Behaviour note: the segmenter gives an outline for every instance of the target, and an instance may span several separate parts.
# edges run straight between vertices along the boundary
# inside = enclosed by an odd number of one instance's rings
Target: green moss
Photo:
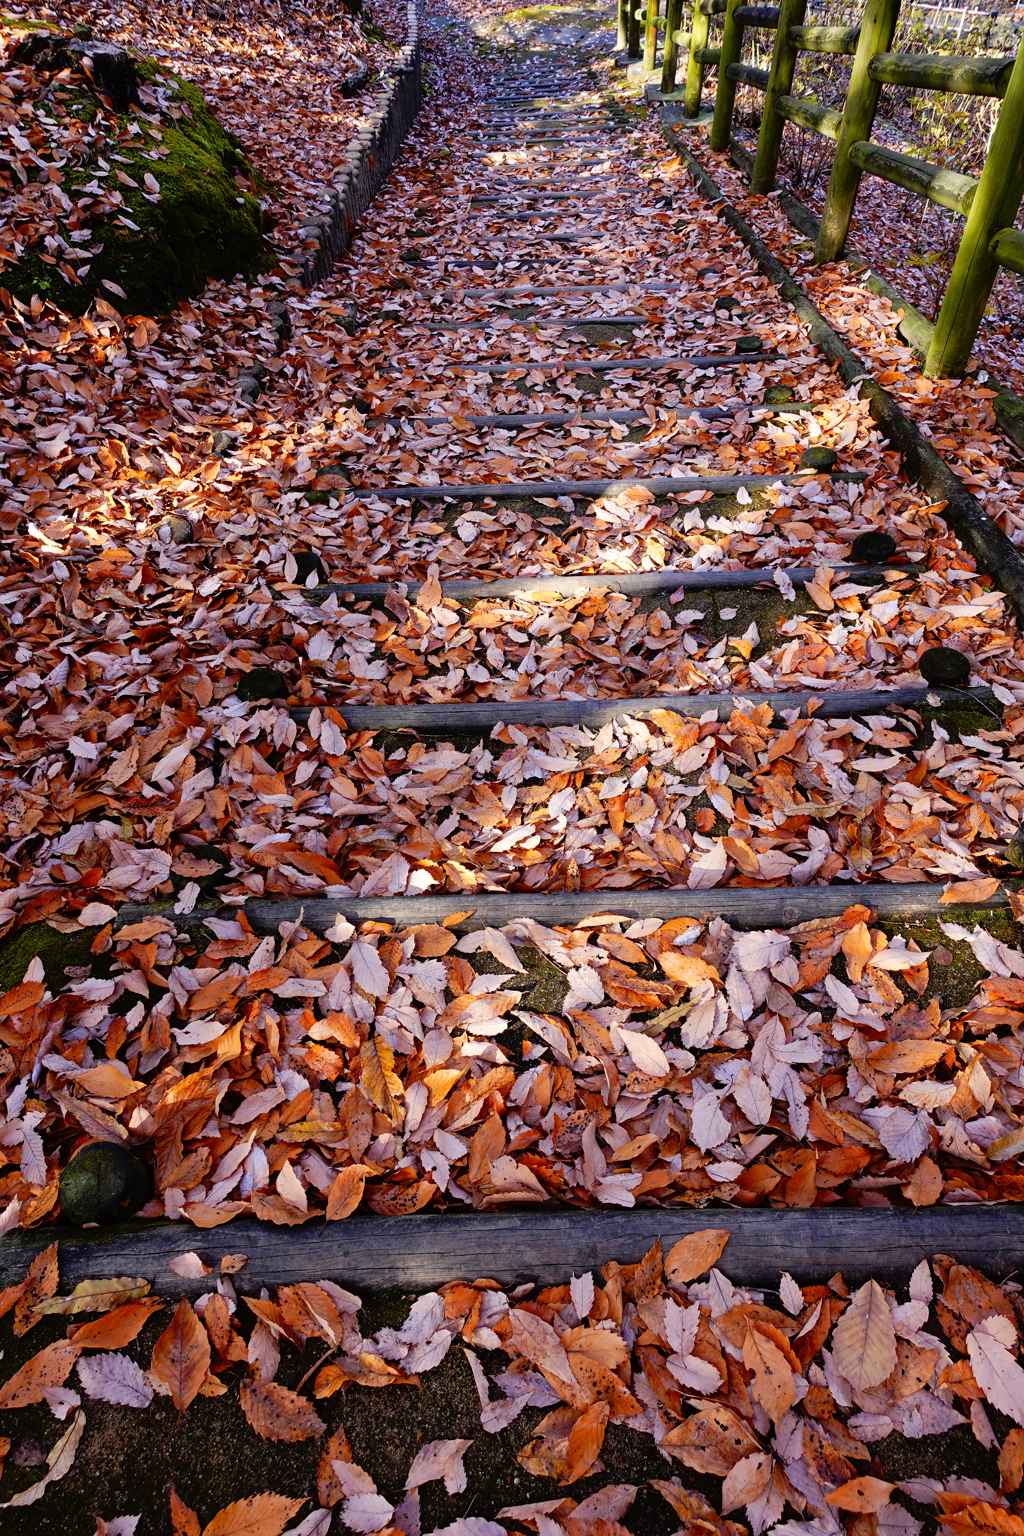
[[[261,189],[265,184],[247,161],[238,140],[221,126],[199,90],[149,58],[136,60],[141,81],[172,81],[179,115],[172,123],[165,118],[155,139],[149,131],[127,138],[124,129],[144,121],[133,110],[116,118],[118,136],[111,135],[110,149],[118,155],[117,167],[140,185],[136,188],[119,182],[113,170],[107,176],[92,165],[65,171],[64,189],[73,199],[94,177],[119,188],[125,201],[123,214],[137,229],[108,216],[89,223],[94,235],[90,245],[103,244],[81,285],[68,281],[41,243],[30,247],[20,262],[3,275],[4,286],[24,303],[37,294],[76,315],[88,309],[106,279],[123,289],[130,313],[164,313],[180,300],[200,294],[207,281],[270,269],[274,261],[263,238],[263,213],[256,198],[240,189],[233,176],[245,172]],[[59,107],[82,120],[90,120],[100,108],[91,92],[57,89]],[[156,178],[163,196],[155,204],[145,198],[145,175]],[[159,142],[168,153],[155,161],[146,152]]]
[[[23,927],[0,943],[0,992],[5,992],[21,982],[31,961],[37,957],[42,961],[46,983],[53,992],[67,984],[64,966],[90,964],[90,945],[97,930],[85,930],[69,934],[60,933],[43,921]]]

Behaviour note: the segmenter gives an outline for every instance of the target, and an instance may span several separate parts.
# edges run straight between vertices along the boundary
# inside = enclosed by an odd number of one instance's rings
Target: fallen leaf
[[[857,1392],[876,1386],[888,1376],[896,1365],[895,1331],[885,1294],[873,1279],[865,1283],[856,1293],[837,1324],[833,1336],[833,1350],[838,1368]]]
[[[209,1374],[211,1351],[209,1336],[187,1299],[183,1298],[169,1324],[153,1346],[152,1371],[168,1388],[175,1408],[183,1412],[198,1394]]]
[[[675,1243],[666,1255],[664,1269],[666,1278],[672,1285],[682,1285],[696,1279],[718,1263],[731,1234],[727,1229],[706,1229],[691,1234]]]
[[[290,1443],[315,1437],[323,1433],[326,1428],[307,1399],[275,1382],[242,1381],[240,1392],[240,1402],[249,1424],[262,1438]]]

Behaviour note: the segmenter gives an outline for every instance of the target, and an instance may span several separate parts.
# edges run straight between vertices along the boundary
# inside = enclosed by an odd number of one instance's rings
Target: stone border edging
[[[303,235],[318,242],[317,251],[297,255],[303,287],[309,288],[330,276],[335,262],[349,246],[357,224],[396,162],[399,150],[422,104],[422,65],[419,20],[415,3],[407,5],[407,42],[390,69],[390,76],[383,84],[366,125],[360,129],[346,152],[344,166],[330,193],[330,208],[321,217],[310,217],[302,227]]]

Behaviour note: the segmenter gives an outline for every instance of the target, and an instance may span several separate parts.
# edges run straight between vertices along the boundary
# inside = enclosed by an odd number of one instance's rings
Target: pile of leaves
[[[23,982],[0,999],[0,1071],[5,1081],[3,1226],[32,1225],[58,1214],[60,1168],[89,1139],[119,1143],[151,1161],[157,1194],[142,1210],[214,1227],[244,1212],[283,1226],[350,1216],[362,1203],[382,1215],[461,1203],[479,1208],[556,1201],[585,1206],[645,1203],[910,1206],[1023,1198],[1020,1070],[1024,954],[980,929],[943,922],[944,943],[924,951],[913,938],[885,937],[867,908],[853,906],[839,919],[816,919],[790,932],[735,933],[723,920],[590,918],[575,929],[550,929],[529,918],[456,936],[460,915],[396,932],[388,924],[336,921],[324,940],[294,922],[261,940],[240,916],[206,920],[216,937],[201,955],[167,917],[150,917],[92,944],[106,956],[99,975],[77,966],[54,996],[34,960]],[[955,962],[981,977],[964,1001],[943,1007],[944,970]],[[950,890],[952,900],[988,895],[995,882],[969,882]]]
[[[454,1281],[416,1299],[402,1324],[362,1336],[359,1297],[326,1279],[243,1296],[245,1254],[224,1259],[207,1292],[170,1310],[144,1279],[86,1280],[59,1296],[56,1244],[36,1257],[24,1281],[0,1295],[18,1338],[46,1317],[68,1317],[67,1335],[36,1352],[0,1388],[0,1409],[16,1433],[17,1411],[46,1402],[57,1419],[71,1421],[47,1456],[48,1470],[0,1506],[9,1510],[33,1504],[69,1472],[94,1403],[122,1408],[123,1431],[162,1394],[182,1413],[200,1396],[236,1399],[254,1435],[282,1444],[321,1440],[313,1509],[291,1535],[322,1536],[332,1527],[355,1533],[422,1533],[421,1496],[434,1503],[443,1481],[447,1507],[466,1511],[429,1536],[628,1536],[627,1517],[640,1488],[600,1478],[602,1445],[612,1424],[653,1442],[668,1464],[648,1485],[667,1502],[687,1535],[859,1536],[863,1531],[918,1536],[929,1516],[945,1536],[1017,1536],[1024,1449],[1024,1371],[1020,1363],[1020,1285],[998,1284],[949,1256],[920,1261],[902,1298],[872,1278],[851,1291],[839,1272],[823,1283],[799,1284],[786,1272],[768,1291],[736,1285],[717,1266],[730,1234],[710,1228],[684,1237],[663,1254],[659,1241],[638,1264],[604,1263],[599,1286],[590,1272],[539,1291],[527,1283],[509,1293],[493,1280]],[[399,1389],[412,1416],[421,1379],[454,1351],[462,1353],[479,1394],[481,1437],[509,1431],[520,1468],[567,1491],[495,1509],[495,1490],[476,1486],[477,1435],[421,1443],[406,1473],[379,1453],[368,1469],[355,1461],[343,1421],[328,1432],[329,1399],[348,1388]],[[278,1536],[308,1498],[260,1494],[228,1505],[206,1523],[170,1488],[170,1527],[181,1536]],[[969,1425],[990,1480],[923,1471],[937,1460],[925,1441]],[[275,1378],[294,1350],[320,1355],[293,1391]],[[139,1515],[97,1516],[97,1536],[132,1536]],[[198,1254],[185,1252],[169,1266],[191,1282],[212,1274]],[[902,1472],[884,1476],[891,1441]],[[694,1474],[705,1489],[722,1480],[713,1503],[693,1486]],[[578,1501],[570,1490],[585,1478],[591,1491]],[[485,1512],[469,1514],[482,1492]]]

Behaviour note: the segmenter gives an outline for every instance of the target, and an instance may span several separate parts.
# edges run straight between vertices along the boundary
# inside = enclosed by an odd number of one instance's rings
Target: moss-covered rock
[[[89,1222],[103,1224],[122,1219],[140,1209],[151,1196],[153,1184],[151,1168],[126,1149],[114,1143],[96,1142],[87,1146],[74,1156],[60,1174],[60,1196],[62,1213],[66,1219],[79,1225]]]
[[[111,130],[103,146],[103,156],[116,155],[116,168],[105,169],[92,156],[64,170],[62,188],[75,204],[88,199],[87,183],[117,189],[124,206],[90,215],[88,201],[67,228],[70,235],[78,224],[91,230],[89,270],[80,283],[67,278],[60,261],[41,241],[29,246],[17,264],[3,272],[2,284],[24,303],[37,295],[76,315],[86,311],[98,295],[107,295],[104,279],[123,291],[130,313],[157,314],[201,292],[207,281],[270,269],[275,260],[264,238],[264,215],[257,198],[234,179],[240,173],[251,187],[266,191],[266,184],[249,163],[238,140],[221,125],[200,91],[151,58],[133,57],[140,85],[141,105],[115,114],[101,104],[84,74],[55,78],[41,88],[48,112],[59,121],[64,115],[91,122],[103,110]]]

